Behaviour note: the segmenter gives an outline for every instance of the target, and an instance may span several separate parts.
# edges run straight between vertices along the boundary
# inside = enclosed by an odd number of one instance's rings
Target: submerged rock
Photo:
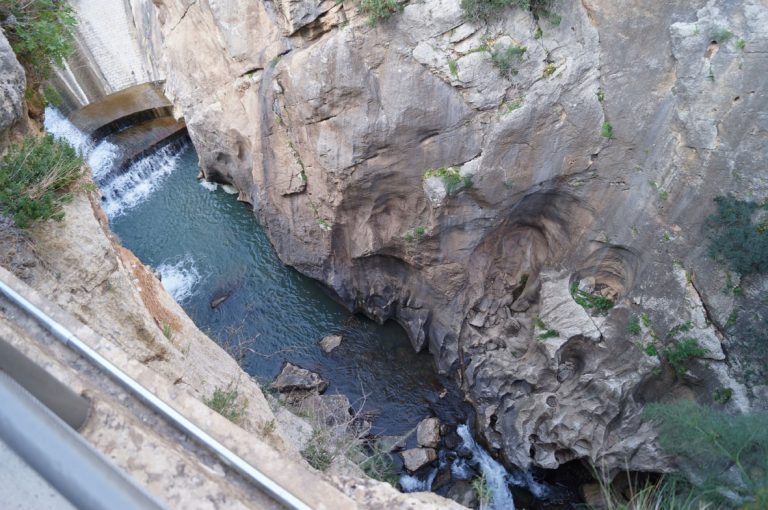
[[[213,310],[222,304],[229,298],[229,294],[226,294],[215,298],[211,300],[210,305],[210,306]]]
[[[437,458],[437,452],[432,448],[413,448],[401,452],[405,468],[410,472],[414,472],[430,463],[434,462]]]
[[[342,335],[330,335],[323,338],[319,343],[320,347],[324,352],[329,353],[339,346],[342,341]]]
[[[417,426],[417,442],[420,446],[425,447],[436,448],[440,442],[440,422],[438,418],[433,417],[422,420]]]
[[[287,362],[282,371],[269,387],[281,393],[304,392],[313,392],[322,393],[328,388],[328,383],[321,378],[319,374]]]

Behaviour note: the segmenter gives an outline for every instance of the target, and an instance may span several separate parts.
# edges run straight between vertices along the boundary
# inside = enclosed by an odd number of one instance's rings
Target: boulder
[[[341,335],[330,335],[323,338],[319,343],[321,348],[324,352],[329,353],[339,346],[342,341]]]
[[[437,458],[437,452],[432,448],[413,448],[401,452],[405,468],[410,472],[414,472],[428,464],[434,462]]]
[[[322,393],[328,388],[328,383],[324,380],[318,374],[287,362],[282,371],[269,387],[281,393],[304,392],[313,392]]]
[[[440,442],[440,422],[438,418],[433,417],[422,420],[417,426],[417,442],[419,446],[431,448],[436,448]]]

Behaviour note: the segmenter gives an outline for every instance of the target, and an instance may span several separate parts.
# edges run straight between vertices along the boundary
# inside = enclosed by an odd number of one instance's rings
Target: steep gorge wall
[[[208,179],[236,184],[241,198],[252,204],[283,261],[331,286],[347,305],[380,320],[395,319],[406,328],[416,349],[429,348],[442,371],[454,371],[476,409],[486,441],[515,464],[554,467],[577,457],[608,468],[664,469],[651,428],[639,415],[645,402],[684,397],[710,403],[714,389],[729,387],[735,394],[726,407],[734,412],[765,406],[765,381],[740,384],[748,363],[729,354],[738,340],[726,324],[735,307],[759,315],[768,280],[757,274],[738,282],[742,296],[723,291],[734,276],[708,257],[702,223],[714,209],[712,198],[725,193],[760,202],[768,199],[766,105],[768,10],[763,2],[598,0],[556,3],[559,25],[513,8],[487,23],[465,22],[457,0],[433,0],[410,4],[389,20],[371,28],[353,6],[313,0],[281,2],[130,0],[137,30],[147,35],[145,49],[167,80],[165,90],[184,116]],[[641,348],[689,319],[694,335],[709,353],[685,377],[677,377]],[[571,298],[572,283],[600,290],[617,302],[607,315],[591,314]],[[527,47],[514,72],[501,76],[488,50],[496,44]],[[448,194],[439,177],[425,178],[427,169],[456,166],[472,185]],[[645,314],[648,318],[639,338],[626,333],[628,320]],[[543,339],[535,318],[559,335]],[[614,138],[600,136],[606,121]]]

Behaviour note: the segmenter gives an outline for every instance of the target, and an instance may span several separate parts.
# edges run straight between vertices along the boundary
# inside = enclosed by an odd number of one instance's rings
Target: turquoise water
[[[328,393],[344,393],[356,407],[362,406],[374,416],[374,432],[394,434],[407,432],[421,419],[430,415],[428,404],[436,401],[442,388],[429,353],[415,354],[403,329],[393,323],[378,325],[362,317],[351,314],[335,301],[320,284],[283,265],[247,205],[239,202],[220,188],[202,184],[197,180],[198,160],[192,145],[188,143],[180,150],[166,149],[148,159],[147,170],[129,181],[151,182],[151,190],[136,203],[126,208],[117,206],[131,190],[102,185],[107,210],[116,211],[111,218],[111,226],[122,242],[146,264],[159,270],[165,284],[198,326],[221,344],[242,345],[244,369],[258,378],[272,381],[286,360],[317,372],[330,382]],[[328,355],[319,348],[318,341],[329,334],[341,334],[344,341]],[[228,296],[217,308],[210,307],[213,299]]]

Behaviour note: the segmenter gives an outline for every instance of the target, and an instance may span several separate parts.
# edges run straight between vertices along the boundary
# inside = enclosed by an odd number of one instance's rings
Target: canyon
[[[736,339],[725,325],[734,307],[757,312],[767,281],[759,273],[739,281],[742,297],[722,291],[733,276],[708,254],[703,222],[714,210],[714,196],[727,195],[759,202],[766,199],[765,56],[768,14],[762,2],[670,2],[660,6],[632,0],[555,2],[558,24],[522,9],[509,9],[488,22],[468,22],[456,0],[404,4],[401,12],[372,27],[355,7],[331,2],[185,2],[129,2],[142,49],[165,79],[165,92],[184,117],[207,179],[236,186],[240,199],[250,203],[283,261],[331,287],[346,305],[380,321],[395,320],[406,329],[416,350],[429,349],[442,372],[454,374],[474,407],[485,442],[512,465],[553,468],[578,458],[608,469],[663,470],[668,468],[640,411],[645,403],[689,395],[707,402],[718,388],[732,388],[728,409],[744,411],[765,406],[765,384],[741,385],[745,364],[727,355]],[[659,374],[659,360],[638,347],[686,322],[707,353],[685,379]],[[526,48],[514,71],[502,76],[493,63],[491,48],[500,43]],[[603,315],[579,305],[573,297],[574,283],[578,291],[597,289],[616,304]],[[447,180],[427,173],[441,168],[457,172],[466,184],[449,191]],[[638,339],[625,331],[632,316],[648,317]]]
[[[389,18],[372,24],[356,5],[317,0],[249,1],[181,0],[78,0],[78,52],[54,81],[69,111],[135,84],[158,83],[193,141],[205,180],[236,187],[239,199],[250,204],[282,262],[327,285],[346,307],[381,322],[394,320],[405,329],[415,350],[432,353],[440,372],[455,379],[474,410],[481,442],[508,465],[553,469],[577,460],[607,471],[669,471],[673,466],[658,447],[654,427],[641,416],[644,404],[688,398],[738,413],[768,409],[768,387],[743,340],[764,317],[768,279],[762,272],[740,275],[711,255],[706,227],[719,195],[762,204],[767,200],[768,9],[763,1],[673,1],[658,5],[636,0],[553,1],[547,14],[512,7],[487,21],[468,21],[458,0],[405,3]],[[681,376],[647,348],[672,348],[681,329],[705,350]],[[106,8],[113,22],[97,23]],[[724,403],[714,397],[726,389],[730,396]]]

